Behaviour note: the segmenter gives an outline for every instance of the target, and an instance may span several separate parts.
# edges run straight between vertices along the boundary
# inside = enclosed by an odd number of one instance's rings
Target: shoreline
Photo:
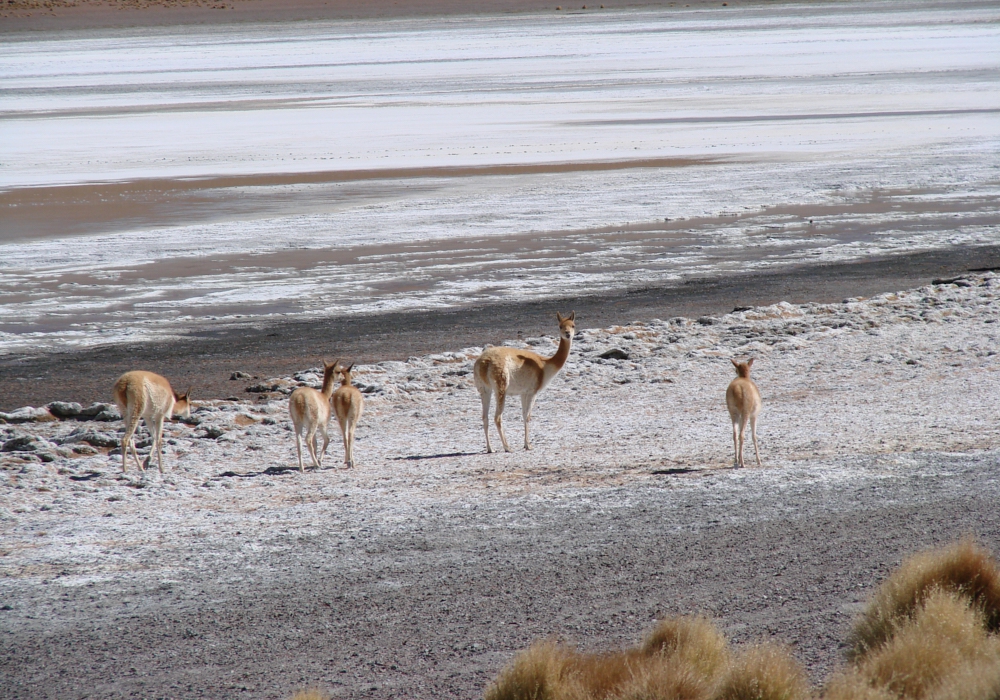
[[[412,312],[403,312],[246,326],[228,325],[209,331],[192,331],[185,339],[145,345],[138,343],[32,356],[20,353],[0,357],[0,411],[10,411],[26,405],[39,406],[58,399],[81,402],[107,401],[113,380],[125,371],[142,368],[161,373],[177,386],[194,386],[195,400],[249,396],[243,392],[248,381],[230,381],[229,376],[238,370],[259,378],[284,376],[317,364],[321,357],[336,355],[366,364],[490,343],[495,344],[520,336],[553,335],[555,311],[576,311],[579,328],[596,328],[680,316],[692,318],[725,314],[740,306],[764,306],[781,301],[831,303],[850,297],[865,297],[924,286],[933,279],[958,276],[977,268],[1000,268],[1000,245],[984,247],[943,249],[856,262],[797,267],[779,271],[690,279],[677,285],[617,291],[613,294]]]

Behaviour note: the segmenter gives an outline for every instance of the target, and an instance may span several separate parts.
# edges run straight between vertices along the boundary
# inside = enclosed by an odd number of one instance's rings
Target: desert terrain
[[[786,644],[817,685],[842,663],[847,630],[872,590],[907,554],[969,534],[998,553],[1000,225],[1000,10],[991,2],[674,2],[587,3],[293,0],[12,0],[0,8],[0,619],[0,698],[284,698],[312,686],[334,697],[478,698],[519,649],[550,637],[596,652],[636,643],[664,615],[705,613],[737,644],[766,640]],[[487,454],[471,363],[487,344],[555,351],[556,312],[576,311],[577,331],[568,363],[535,403],[531,451],[524,451],[518,401],[504,415],[512,452]],[[366,399],[353,469],[345,469],[337,427],[321,468],[298,472],[287,404],[293,388],[318,385],[321,360],[357,361],[356,382]],[[165,473],[121,469],[121,418],[109,399],[115,377],[137,367],[159,372],[195,396],[192,416],[166,425]],[[724,396],[735,359],[751,358],[764,403],[759,436],[763,465],[736,469]]]
[[[907,553],[969,533],[995,549],[1000,539],[995,507],[1000,430],[995,419],[1000,276],[973,273],[916,289],[827,304],[773,304],[716,316],[666,318],[596,329],[580,323],[569,363],[536,402],[532,450],[485,455],[478,400],[469,377],[477,346],[357,367],[357,382],[368,399],[352,470],[343,469],[340,441],[334,440],[322,469],[298,474],[286,394],[299,385],[318,385],[315,367],[289,376],[242,382],[244,400],[204,400],[188,420],[168,425],[165,473],[121,471],[114,407],[61,404],[5,414],[2,563],[4,697],[276,697],[316,685],[338,697],[477,697],[515,651],[551,634],[595,650],[634,641],[661,615],[704,611],[737,641],[768,639],[787,643],[817,681],[839,664],[847,627],[876,582]],[[723,390],[733,374],[729,359],[755,356],[754,374],[766,402],[759,434],[764,466],[735,469]],[[555,349],[551,335],[508,341],[546,353]],[[506,427],[513,446],[520,445],[519,406],[508,409]]]

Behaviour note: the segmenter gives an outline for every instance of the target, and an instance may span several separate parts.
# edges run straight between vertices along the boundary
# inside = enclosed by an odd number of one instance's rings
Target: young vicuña
[[[341,366],[338,370],[342,377],[342,385],[333,393],[333,405],[343,437],[345,452],[345,463],[349,469],[354,466],[353,449],[355,429],[363,412],[364,400],[360,391],[351,384],[351,373],[354,363],[346,367]]]
[[[120,376],[113,386],[113,396],[125,424],[125,431],[121,441],[123,472],[127,472],[127,458],[129,446],[139,471],[143,471],[151,462],[154,450],[157,455],[159,471],[163,474],[162,455],[163,420],[176,414],[190,416],[190,388],[184,394],[178,395],[164,377],[148,371],[130,371]],[[144,465],[139,462],[133,438],[140,419],[144,419],[146,428],[154,439],[153,449],[147,457]]]
[[[756,425],[757,417],[762,407],[762,401],[758,388],[750,378],[750,374],[754,359],[750,358],[746,363],[738,363],[735,359],[731,361],[738,375],[728,386],[726,394],[727,407],[732,421],[735,458],[735,466],[744,467],[744,444],[746,427],[749,422],[756,457],[757,465],[761,467],[761,463],[756,435]]]
[[[565,317],[557,313],[560,330],[560,339],[558,349],[552,357],[545,358],[529,350],[506,347],[492,347],[484,350],[474,364],[474,380],[482,402],[482,417],[488,453],[493,451],[490,442],[488,416],[492,394],[497,394],[497,405],[494,419],[505,451],[511,451],[503,429],[502,415],[507,395],[520,395],[525,434],[524,441],[525,449],[530,449],[529,434],[529,423],[534,402],[537,395],[561,369],[568,358],[575,329],[575,311]]]
[[[305,434],[306,445],[315,467],[320,468],[322,457],[329,443],[328,426],[331,416],[331,398],[334,388],[334,375],[338,361],[328,364],[323,360],[324,374],[321,392],[309,387],[300,387],[293,391],[289,400],[289,411],[295,432],[298,461],[300,472],[304,472],[301,448],[301,436]],[[318,430],[323,435],[323,446],[317,455]]]

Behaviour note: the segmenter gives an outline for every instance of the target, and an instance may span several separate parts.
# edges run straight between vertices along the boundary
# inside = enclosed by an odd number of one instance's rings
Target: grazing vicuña
[[[502,415],[507,395],[520,395],[524,425],[524,448],[530,450],[529,425],[532,408],[537,395],[561,369],[568,358],[575,329],[575,311],[565,317],[557,313],[560,330],[560,341],[557,351],[551,357],[545,358],[529,350],[506,347],[492,347],[484,350],[474,364],[474,380],[482,402],[482,417],[488,453],[493,451],[490,442],[488,414],[492,395],[497,394],[497,405],[494,419],[505,451],[512,451],[504,433]]]
[[[154,441],[153,448],[145,462],[145,466],[150,465],[154,450],[157,455],[159,471],[163,474],[162,453],[163,421],[176,413],[185,416],[190,415],[190,388],[183,394],[176,394],[164,377],[148,371],[130,371],[120,376],[113,386],[113,396],[125,423],[125,432],[121,441],[123,472],[127,471],[127,457],[129,446],[139,471],[144,471],[144,465],[140,464],[134,443],[133,436],[142,418]]]

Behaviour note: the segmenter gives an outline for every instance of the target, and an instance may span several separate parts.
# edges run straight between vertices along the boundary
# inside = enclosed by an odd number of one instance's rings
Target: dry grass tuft
[[[986,631],[983,610],[966,596],[952,590],[934,589],[926,593],[922,605],[910,619],[903,617],[893,621],[887,641],[856,660],[852,670],[834,679],[825,695],[826,700],[854,698],[874,699],[889,698],[905,698],[909,700],[926,700],[949,697],[972,698],[965,683],[973,672],[984,679],[991,674],[1000,679],[1000,640]],[[984,694],[975,697],[990,698],[988,683],[984,683]],[[864,695],[858,693],[865,686],[869,687]]]
[[[607,654],[584,654],[552,642],[538,643],[518,655],[509,667],[505,669],[486,693],[486,700],[710,700],[714,684],[730,662],[727,640],[710,621],[701,617],[680,617],[661,621],[641,647]]]
[[[573,697],[569,686],[575,685],[569,677],[578,654],[570,649],[551,641],[534,644],[526,650],[519,653],[511,663],[488,689],[485,695],[486,700],[569,700]]]
[[[805,700],[810,697],[809,684],[802,668],[785,649],[771,645],[760,645],[743,652],[732,665],[714,696],[714,700]]]
[[[899,621],[911,618],[932,591],[940,589],[952,591],[967,598],[976,606],[982,609],[987,629],[994,631],[1000,629],[1000,570],[989,552],[968,538],[958,543],[912,556],[877,590],[864,616],[854,629],[849,640],[851,658],[858,659],[885,643],[898,627]]]
[[[291,700],[330,700],[330,696],[329,696],[318,689],[309,689],[296,692],[294,696],[292,696]]]
[[[784,651],[770,646],[755,647],[733,661],[726,639],[712,623],[703,617],[680,617],[661,621],[640,647],[610,654],[584,654],[550,642],[535,645],[517,656],[486,693],[486,700],[805,700],[808,696],[808,685],[801,667]]]

